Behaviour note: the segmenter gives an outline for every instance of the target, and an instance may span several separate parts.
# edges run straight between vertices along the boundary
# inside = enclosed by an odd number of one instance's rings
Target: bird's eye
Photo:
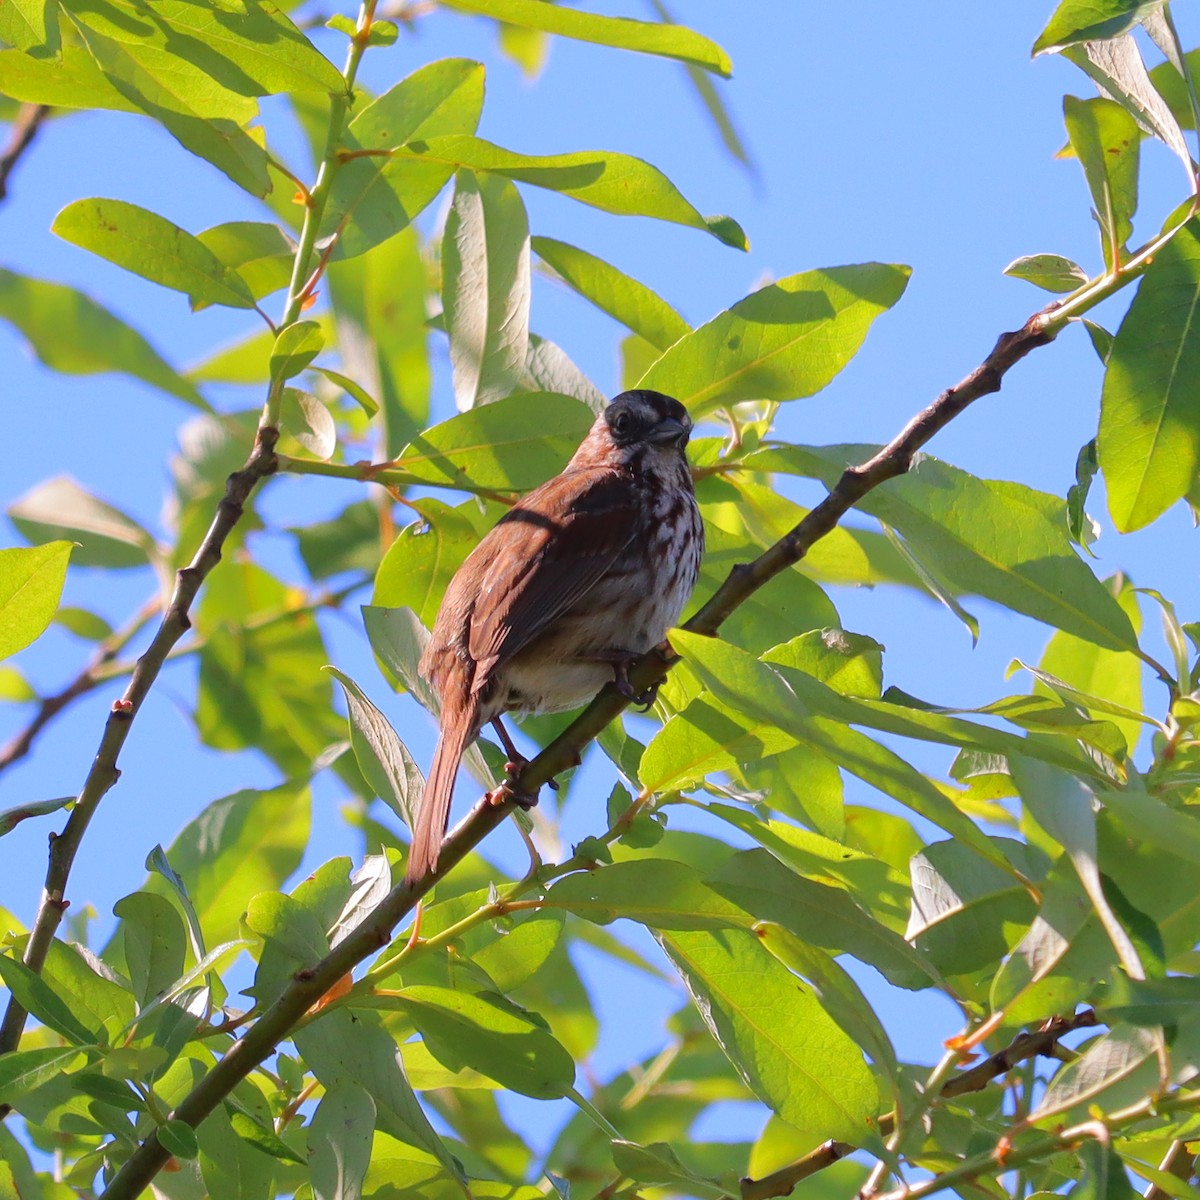
[[[630,414],[624,411],[616,415],[613,424],[614,431],[619,435],[624,435],[629,431],[632,421]]]

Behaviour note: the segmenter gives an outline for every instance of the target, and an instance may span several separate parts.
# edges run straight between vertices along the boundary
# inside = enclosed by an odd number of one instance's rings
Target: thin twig
[[[1172,1142],[1159,1166],[1160,1171],[1172,1176],[1186,1184],[1190,1183],[1195,1173],[1196,1156],[1188,1150],[1187,1143],[1181,1139]],[[1164,1187],[1151,1183],[1143,1194],[1143,1200],[1172,1200],[1172,1195]]]
[[[98,685],[102,677],[100,673],[137,635],[161,608],[161,599],[157,595],[144,604],[127,624],[99,643],[88,662],[68,684],[53,695],[42,698],[37,710],[27,724],[0,749],[0,772],[28,754],[35,739],[52,720],[75,700],[88,693]]]
[[[72,703],[106,682],[132,674],[138,664],[133,659],[120,659],[115,656],[162,606],[157,599],[145,605],[132,623],[101,643],[91,660],[68,685],[52,696],[44,698],[30,721],[0,751],[0,772],[29,752],[35,739],[49,723]],[[369,583],[370,579],[359,579],[335,591],[319,590],[300,603],[256,616],[245,621],[241,628],[244,633],[256,632],[324,608],[336,608],[355,591]],[[183,644],[175,644],[167,654],[167,662],[194,655],[204,649],[210,639],[202,634]]]
[[[50,113],[50,106],[42,104],[25,103],[20,106],[18,114],[12,125],[9,140],[0,158],[0,202],[8,197],[8,180],[18,162],[35,139],[43,123]]]

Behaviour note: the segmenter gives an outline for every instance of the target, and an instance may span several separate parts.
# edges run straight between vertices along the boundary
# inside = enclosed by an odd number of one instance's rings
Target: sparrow
[[[563,471],[519,501],[478,543],[448,585],[419,668],[441,700],[440,733],[415,824],[405,879],[411,883],[434,871],[447,825],[454,782],[463,752],[487,724],[493,724],[516,769],[523,761],[499,718],[504,712],[543,713],[569,710],[583,704],[612,681],[627,698],[636,699],[627,674],[630,663],[659,643],[677,620],[696,582],[705,537],[685,452],[693,422],[681,402],[655,391],[639,389],[621,393],[603,410]]]

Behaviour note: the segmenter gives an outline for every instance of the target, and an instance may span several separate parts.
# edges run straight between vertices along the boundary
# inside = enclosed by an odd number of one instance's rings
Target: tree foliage
[[[31,930],[7,915],[0,978],[10,995],[0,1036],[0,1195],[256,1197],[783,1195],[815,1175],[844,1192],[1132,1195],[1131,1172],[1163,1196],[1188,1195],[1200,1078],[1196,891],[1200,626],[1181,621],[1169,599],[1093,570],[1088,486],[1099,471],[1116,528],[1132,532],[1198,495],[1200,226],[1186,135],[1200,113],[1192,71],[1165,3],[1063,0],[1033,46],[1076,62],[1102,94],[1064,102],[1065,135],[1090,189],[1105,268],[1096,278],[1058,254],[1029,254],[1007,270],[1057,296],[887,446],[789,444],[775,427],[782,406],[826,387],[906,289],[908,266],[876,262],[804,269],[771,281],[695,329],[655,291],[587,250],[530,230],[525,189],[545,188],[610,214],[652,217],[744,249],[747,237],[730,216],[705,216],[652,164],[610,151],[524,154],[479,137],[485,67],[463,58],[429,63],[374,97],[357,82],[361,60],[408,34],[366,4],[328,21],[348,42],[340,70],[306,36],[303,19],[262,0],[9,0],[0,10],[0,83],[19,134],[59,110],[104,108],[143,115],[262,204],[262,221],[231,220],[194,232],[127,200],[81,196],[52,218],[59,238],[190,299],[260,315],[265,326],[185,373],[97,300],[61,283],[0,269],[0,311],[48,367],[67,374],[122,372],[192,407],[171,472],[168,542],[66,478],[50,478],[7,510],[29,546],[0,550],[0,657],[21,652],[54,619],[67,569],[153,572],[159,595],[119,629],[78,608],[56,616],[99,647],[67,690],[39,698],[14,664],[0,669],[3,700],[28,707],[0,770],[35,748],[38,735],[76,696],[128,673],[75,797],[31,801],[0,815],[0,831],[71,808],[50,852],[46,893]],[[437,881],[399,883],[422,769],[361,682],[331,663],[317,612],[372,591],[360,624],[388,685],[432,707],[415,665],[449,576],[506,505],[562,467],[604,398],[562,348],[534,331],[530,279],[543,269],[626,328],[624,379],[679,396],[702,425],[691,454],[709,547],[686,625],[633,672],[640,683],[666,676],[647,719],[608,688],[578,719],[529,718],[523,732],[540,748],[520,782],[609,795],[593,837],[553,855],[557,806],[533,828],[529,870],[509,878],[479,845],[513,805],[479,802],[452,836]],[[264,755],[278,782],[213,799],[129,885],[104,945],[61,927],[73,863],[160,669],[179,652],[200,661],[191,714],[205,745]],[[971,474],[924,454],[924,443],[1022,358],[1119,292],[1132,297],[1115,333],[1087,323],[1105,368],[1098,429],[1081,429],[1076,484],[1065,497]],[[978,633],[963,599],[976,596],[1050,627],[1050,643],[1019,665],[1027,690],[963,712],[887,685],[880,642],[842,626],[832,596],[841,585],[880,585],[934,595]],[[720,46],[674,22],[605,17],[539,0],[444,0],[495,25],[509,55],[535,66],[553,35],[685,63],[732,151],[744,155],[707,76],[731,70]],[[690,996],[655,1053],[600,1082],[586,1070],[601,1029],[577,960],[583,946],[650,976],[677,976]],[[336,519],[291,529],[309,579],[295,586],[274,575],[244,533],[272,525],[260,501],[279,475],[343,479],[347,503]],[[863,965],[896,988],[944,996],[960,1021],[939,1063],[904,1062]],[[335,776],[365,841],[361,859],[334,858],[293,882],[310,837],[309,787],[320,773]],[[1177,152],[1189,186],[1155,239],[1131,249],[1143,139]],[[290,168],[257,124],[259,97],[283,95],[311,139],[313,168]],[[756,1102],[761,1132],[752,1143],[691,1138],[696,1118],[725,1101]],[[511,1108],[503,1093],[575,1106],[543,1153],[529,1141],[540,1107]],[[504,755],[485,739],[464,762],[481,790],[495,787]],[[1159,609],[1172,658],[1156,662],[1141,632],[1144,609]],[[455,415],[439,412],[433,356],[448,355]],[[810,511],[787,497],[793,478],[824,484],[829,497]],[[254,389],[250,408],[214,402],[215,382]],[[618,918],[648,930],[661,954],[625,940]],[[845,804],[845,778],[869,788],[874,804]],[[926,743],[952,760],[944,776],[924,768]]]

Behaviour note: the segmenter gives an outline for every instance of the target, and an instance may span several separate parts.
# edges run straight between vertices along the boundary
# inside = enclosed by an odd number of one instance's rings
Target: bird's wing
[[[638,507],[627,478],[610,470],[582,469],[561,474],[528,495],[488,533],[491,564],[484,577],[470,628],[468,649],[477,666],[471,690],[479,691],[499,665],[513,657],[598,582],[636,535]]]

